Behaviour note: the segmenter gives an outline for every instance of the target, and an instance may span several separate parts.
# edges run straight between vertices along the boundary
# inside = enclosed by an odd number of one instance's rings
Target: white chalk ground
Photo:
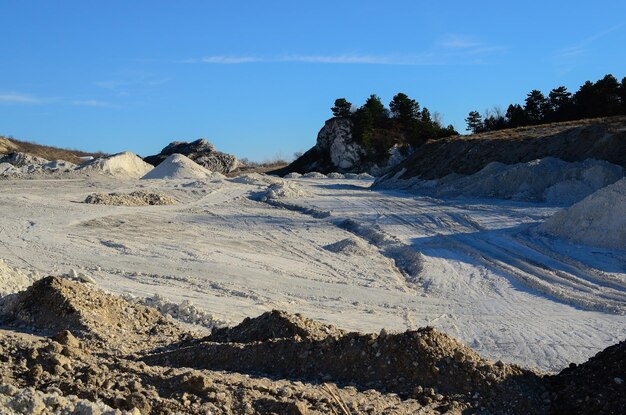
[[[257,196],[278,180],[251,174],[240,179],[215,181],[171,180],[121,180],[99,175],[69,180],[0,180],[0,256],[9,266],[38,274],[77,272],[92,276],[101,287],[113,292],[152,297],[158,294],[175,303],[188,301],[220,318],[235,322],[273,308],[296,312],[345,328],[364,331],[403,330],[432,325],[456,337],[487,357],[555,371],[572,362],[581,363],[600,350],[626,338],[626,252],[580,246],[534,233],[532,228],[561,208],[555,206],[489,199],[473,200],[445,200],[394,191],[369,191],[370,180],[314,178],[292,179],[307,197],[283,199],[280,204],[263,202]],[[178,205],[134,207],[80,204],[92,192],[127,192],[140,189],[161,191],[178,199]],[[362,251],[372,251],[368,256],[328,247],[347,239],[357,239]]]

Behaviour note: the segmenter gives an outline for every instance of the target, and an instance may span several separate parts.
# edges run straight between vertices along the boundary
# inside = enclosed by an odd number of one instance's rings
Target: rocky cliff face
[[[163,148],[159,154],[146,157],[143,160],[149,163],[156,167],[169,156],[173,154],[180,154],[184,155],[198,164],[213,172],[228,173],[234,171],[240,164],[236,157],[216,150],[212,144],[203,139],[199,139],[190,143],[175,141]]]
[[[318,133],[316,145],[288,166],[284,168],[269,173],[283,175],[293,172],[302,174],[315,171],[323,173],[337,172],[344,173],[361,173],[366,172],[377,176],[391,167],[388,163],[398,163],[403,157],[398,158],[400,153],[397,148],[393,147],[389,150],[390,157],[386,160],[375,162],[366,149],[356,142],[353,136],[353,122],[348,118],[337,117],[329,119]]]

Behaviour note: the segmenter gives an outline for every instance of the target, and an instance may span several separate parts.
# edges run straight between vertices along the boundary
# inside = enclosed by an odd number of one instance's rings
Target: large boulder
[[[143,159],[148,163],[157,166],[172,154],[181,154],[192,160],[196,163],[209,170],[214,172],[227,173],[231,172],[238,168],[240,164],[236,157],[232,155],[217,151],[212,144],[204,139],[199,139],[192,142],[184,142],[174,141],[161,150],[159,154],[146,157]]]
[[[302,174],[315,171],[327,174],[332,172],[349,173],[361,173],[366,172],[377,176],[390,168],[389,163],[397,163],[403,159],[397,159],[398,148],[394,147],[389,149],[389,157],[373,157],[372,153],[358,143],[353,136],[353,122],[350,118],[336,117],[326,121],[324,126],[318,133],[316,145],[309,150],[287,167],[270,172],[270,174],[285,175],[293,172]]]

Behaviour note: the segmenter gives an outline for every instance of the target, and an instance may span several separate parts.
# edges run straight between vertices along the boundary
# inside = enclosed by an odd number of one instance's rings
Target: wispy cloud
[[[465,49],[482,47],[483,45],[479,42],[472,36],[457,34],[446,34],[437,44],[441,47],[447,49]]]
[[[97,107],[106,107],[110,108],[117,107],[116,105],[106,101],[97,100],[95,99],[88,99],[86,100],[75,100],[71,102],[71,104],[76,106]]]
[[[131,95],[131,92],[135,92],[140,89],[145,89],[157,87],[170,81],[172,79],[168,77],[160,77],[160,78],[150,74],[140,73],[129,74],[125,77],[101,80],[94,82],[94,85],[98,87],[115,93],[120,96],[126,96]]]
[[[30,94],[14,92],[8,93],[0,93],[0,104],[13,105],[39,105],[48,104],[67,105],[91,107],[101,107],[118,108],[119,106],[113,103],[96,99],[77,99],[58,97],[43,97]]]
[[[115,80],[105,80],[101,81],[98,81],[94,83],[98,87],[111,90],[115,90],[121,87],[124,87],[132,84],[133,83],[129,81]]]
[[[327,64],[362,64],[385,65],[396,64],[394,65],[410,64],[418,61],[418,57],[405,57],[383,56],[369,55],[347,54],[340,55],[290,55],[282,57],[276,60],[282,62],[320,63]]]
[[[336,64],[399,64],[402,62],[396,58],[384,56],[378,56],[351,54],[343,54],[341,55],[287,55],[271,57],[237,56],[225,56],[221,55],[211,56],[206,56],[199,59],[188,59],[183,62],[188,63],[196,63],[219,64],[231,65],[236,64],[263,63],[313,63]]]
[[[273,63],[300,63],[350,65],[402,65],[415,66],[476,63],[478,58],[504,51],[504,47],[485,44],[470,36],[454,34],[447,34],[430,48],[420,53],[383,55],[356,53],[326,54],[289,54],[269,56],[239,55],[211,55],[198,58],[191,58],[179,62],[191,64],[197,64],[201,63],[208,64],[227,65]]]
[[[240,64],[247,63],[260,62],[264,60],[258,58],[247,56],[225,56],[219,55],[217,56],[207,56],[200,59],[199,61],[203,63],[222,64]]]
[[[583,55],[588,51],[590,46],[598,40],[625,26],[623,22],[589,36],[572,45],[563,48],[559,50],[554,54],[554,58],[558,60],[575,58]]]
[[[11,104],[40,104],[45,102],[45,100],[41,98],[29,94],[15,93],[3,93],[5,94],[0,93],[0,103]]]

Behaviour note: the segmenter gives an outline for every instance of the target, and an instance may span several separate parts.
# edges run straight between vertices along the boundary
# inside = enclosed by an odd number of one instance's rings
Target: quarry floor
[[[59,180],[0,180],[0,255],[9,265],[42,274],[84,273],[109,292],[146,296],[159,294],[177,304],[186,300],[222,319],[234,322],[275,308],[297,313],[347,329],[371,332],[413,329],[429,325],[452,335],[485,357],[556,372],[572,362],[581,363],[604,348],[626,338],[626,253],[574,245],[539,234],[533,228],[562,207],[543,204],[514,202],[492,199],[438,199],[395,191],[371,191],[370,180],[292,179],[309,196],[266,203],[257,197],[273,179],[257,175],[234,179],[196,180],[124,180],[95,175]],[[177,205],[133,207],[84,204],[84,198],[94,192],[128,192],[136,190],[156,190],[177,199]],[[327,246],[346,239],[356,240],[363,249],[357,252],[337,252]]]

